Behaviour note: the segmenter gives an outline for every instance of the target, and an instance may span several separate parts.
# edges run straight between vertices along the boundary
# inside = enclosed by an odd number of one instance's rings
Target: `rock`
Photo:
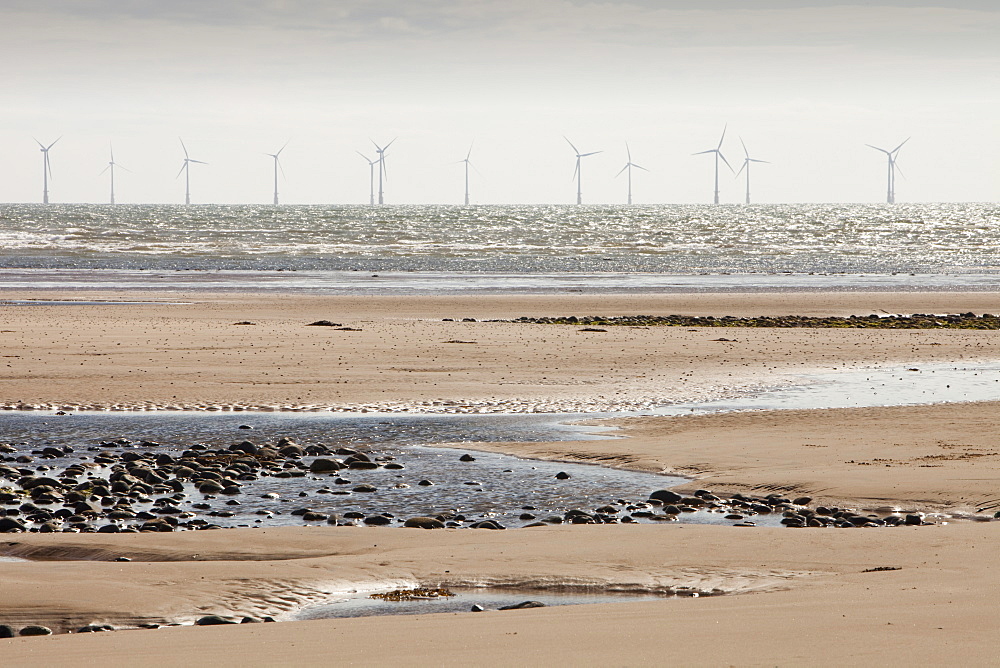
[[[22,628],[19,632],[19,636],[37,636],[50,635],[53,633],[51,629],[47,627],[39,625],[30,625]]]
[[[535,608],[546,607],[545,604],[538,601],[523,601],[523,602],[511,605],[499,607],[498,610],[511,610]]]
[[[657,490],[650,494],[649,498],[658,500],[666,504],[674,504],[680,502],[684,497],[678,493],[668,490]]]
[[[421,480],[417,483],[420,486],[433,486],[434,484],[432,481],[425,479]]]
[[[469,454],[463,454],[463,455],[459,457],[459,461],[465,462],[469,462],[476,461],[475,457],[474,457]]]
[[[365,493],[369,493],[376,492],[377,488],[371,485],[367,484],[363,484],[352,488],[352,491],[357,492]]]
[[[305,326],[337,327],[342,326],[341,323],[335,323],[329,320],[320,320],[313,322],[309,323]]]
[[[444,522],[432,517],[419,516],[407,519],[402,526],[409,528],[436,529],[443,528],[445,527]]]
[[[240,624],[257,623],[261,623],[261,620],[252,617],[246,616],[245,616],[241,619]]]
[[[554,477],[557,479],[561,480],[565,480],[570,478],[571,477],[569,473],[563,472],[558,472]]]
[[[392,523],[392,518],[382,515],[371,515],[364,518],[364,523],[371,526],[384,526],[388,525]]]
[[[259,450],[258,446],[250,441],[244,441],[240,443],[230,446],[229,450],[236,452],[242,452],[248,454],[256,454]]]
[[[198,486],[198,491],[203,494],[216,494],[223,491],[224,486],[214,481],[205,481]]]
[[[324,458],[318,458],[310,464],[310,471],[314,473],[320,473],[335,472],[344,468],[344,464],[337,460]]]
[[[116,629],[112,626],[107,624],[89,624],[82,627],[77,630],[76,633],[85,633],[102,632],[113,631]]]
[[[501,530],[506,528],[504,526],[493,520],[482,520],[484,521],[477,522],[470,525],[470,528],[479,529]]]
[[[485,610],[482,606],[478,604],[474,604],[469,611],[474,612],[481,612]]]
[[[25,530],[25,525],[18,520],[7,517],[0,517],[0,533],[23,531]]]
[[[11,626],[7,625],[0,625],[0,638],[11,638],[16,636],[15,631]]]
[[[301,518],[305,521],[321,521],[328,520],[328,515],[323,513],[310,511],[304,513]]]
[[[305,450],[300,446],[294,443],[290,443],[279,448],[277,452],[286,457],[300,457],[305,454]]]
[[[792,500],[793,505],[798,505],[802,506],[807,505],[812,501],[812,497],[804,496],[802,497],[798,497]]]
[[[234,624],[240,623],[236,621],[236,620],[218,615],[207,615],[209,616],[204,616],[196,620],[195,624],[201,626]]]

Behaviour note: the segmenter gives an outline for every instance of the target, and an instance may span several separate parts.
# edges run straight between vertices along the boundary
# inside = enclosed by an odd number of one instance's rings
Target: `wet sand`
[[[204,614],[281,614],[337,588],[383,582],[424,585],[484,583],[544,586],[561,583],[643,588],[688,586],[732,593],[728,596],[515,611],[168,629],[0,640],[5,665],[181,664],[207,660],[217,665],[427,664],[662,664],[728,665],[995,664],[1000,656],[991,637],[1000,570],[993,549],[999,523],[966,521],[935,526],[886,529],[779,529],[667,525],[562,526],[502,531],[306,528],[122,535],[9,534],[0,539],[0,553],[58,560],[0,564],[0,594],[7,623],[47,623],[61,629],[92,622],[187,621]],[[571,327],[440,321],[445,318],[605,314],[761,315],[1000,311],[1000,294],[831,294],[727,295],[637,297],[290,298],[170,295],[188,306],[0,306],[3,352],[3,403],[103,406],[334,406],[393,405],[406,408],[432,401],[511,408],[709,396],[725,388],[767,383],[785,372],[883,363],[1000,360],[997,332],[958,331],[626,329],[584,334]],[[623,439],[566,443],[485,445],[508,453],[692,475],[691,489],[808,495],[827,503],[992,515],[1000,449],[993,446],[1000,423],[998,405],[988,403],[622,420]],[[339,322],[361,332],[303,326],[319,318]]]

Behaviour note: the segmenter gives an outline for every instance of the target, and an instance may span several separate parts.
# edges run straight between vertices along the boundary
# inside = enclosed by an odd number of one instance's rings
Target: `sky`
[[[725,127],[723,154],[737,171],[746,154],[769,163],[752,165],[753,200],[760,203],[885,201],[886,158],[865,144],[891,148],[912,136],[898,155],[897,202],[1000,201],[1000,4],[992,0],[844,0],[702,0],[696,1],[470,0],[0,0],[0,57],[4,70],[0,109],[0,203],[42,200],[42,157],[36,142],[60,141],[51,149],[52,202],[106,202],[110,144],[119,165],[115,192],[120,203],[183,203],[182,136],[192,158],[209,163],[190,166],[193,203],[270,203],[273,192],[273,161],[264,154],[282,151],[281,201],[290,204],[368,203],[370,166],[357,152],[374,157],[372,142],[395,141],[386,154],[386,203],[454,204],[463,201],[463,163],[471,146],[471,201],[482,204],[559,204],[576,202],[575,158],[566,136],[583,152],[602,151],[582,160],[584,203],[622,203],[626,196],[626,142],[639,169],[632,174],[635,203],[699,203],[712,201],[714,157],[692,153],[715,148]],[[721,202],[743,202],[745,183],[722,165]]]

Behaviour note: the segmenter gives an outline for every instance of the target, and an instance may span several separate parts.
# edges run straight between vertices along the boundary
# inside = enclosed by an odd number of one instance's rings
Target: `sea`
[[[1000,285],[1000,205],[989,203],[927,203],[923,204],[849,204],[584,206],[550,205],[502,206],[88,205],[0,204],[0,288],[106,289],[265,290],[338,294],[433,294],[489,292],[653,292],[843,290],[996,290]]]

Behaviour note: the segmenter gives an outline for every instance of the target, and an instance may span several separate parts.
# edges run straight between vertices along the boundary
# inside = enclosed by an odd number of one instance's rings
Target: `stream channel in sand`
[[[538,518],[576,508],[588,509],[614,502],[641,503],[651,491],[681,483],[680,478],[576,464],[527,460],[500,454],[473,452],[474,461],[462,461],[463,450],[434,445],[483,442],[615,438],[604,428],[571,424],[573,420],[605,415],[511,414],[470,415],[302,413],[79,413],[67,415],[9,412],[0,416],[0,439],[18,447],[6,460],[11,466],[16,456],[51,446],[73,448],[67,457],[31,461],[40,475],[51,474],[76,462],[87,462],[99,451],[149,450],[176,454],[196,443],[222,448],[244,439],[270,444],[285,436],[299,443],[353,448],[404,465],[401,469],[353,470],[339,472],[350,484],[329,484],[335,476],[308,474],[292,478],[263,477],[246,482],[238,498],[205,498],[219,515],[211,514],[211,521],[223,527],[301,525],[304,520],[291,512],[302,506],[332,514],[379,511],[400,518],[457,510],[471,520],[492,519],[508,527],[523,526]],[[816,375],[785,378],[786,384],[724,400],[663,406],[646,414],[675,415],[742,410],[808,409],[1000,400],[1000,363],[955,365],[943,364],[839,371]],[[636,593],[578,590],[536,592],[498,589],[456,590],[456,597],[400,602],[373,600],[364,593],[347,593],[299,611],[292,619],[468,611],[474,604],[488,610],[530,599],[553,605],[635,600]],[[682,522],[734,524],[722,511],[700,510],[679,515]],[[780,515],[754,517],[758,525],[779,525]],[[346,491],[366,482],[378,490],[367,494]],[[192,485],[186,492],[190,506],[202,497]],[[110,470],[98,467],[92,474],[105,476]],[[135,510],[155,507],[150,504],[136,503]],[[156,441],[156,446],[141,446],[141,441]],[[420,486],[421,479],[435,482],[430,486]],[[637,595],[656,599],[654,593]]]

